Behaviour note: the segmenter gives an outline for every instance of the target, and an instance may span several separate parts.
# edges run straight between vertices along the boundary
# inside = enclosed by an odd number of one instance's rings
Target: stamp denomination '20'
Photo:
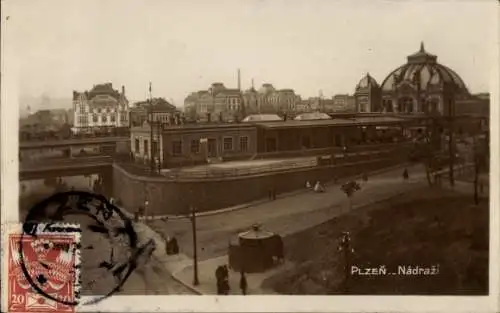
[[[40,232],[35,236],[28,236],[20,234],[9,234],[8,283],[8,312],[74,312],[75,306],[70,304],[75,302],[79,292],[79,250],[80,232],[52,232]]]

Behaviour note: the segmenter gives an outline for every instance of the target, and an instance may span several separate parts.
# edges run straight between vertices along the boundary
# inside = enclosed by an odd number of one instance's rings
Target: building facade
[[[332,101],[333,99],[333,107],[331,112],[355,112],[356,110],[356,105],[355,98],[353,95],[345,94],[338,94],[333,96]]]
[[[394,70],[379,85],[374,78],[368,74],[360,80],[355,90],[356,106],[357,112],[370,112],[412,114],[422,114],[442,116],[461,114],[484,114],[489,111],[489,101],[483,97],[471,95],[462,79],[455,71],[444,65],[438,63],[437,56],[426,52],[423,42],[419,51],[407,57],[407,62]]]
[[[165,126],[159,132],[153,131],[153,147],[149,146],[151,139],[151,130],[148,126],[133,128],[131,134],[131,149],[134,156],[137,161],[146,163],[150,161],[150,156],[153,152],[153,159],[158,158],[164,168],[180,166],[186,166],[198,164],[206,164],[212,160],[217,161],[223,160],[225,161],[249,158],[257,152],[257,130],[255,125],[247,124],[231,124],[219,125],[213,124],[211,125],[199,125]]]
[[[369,112],[378,112],[380,104],[380,88],[376,80],[367,73],[359,82],[356,86],[354,95],[355,103],[355,110],[362,113]]]
[[[202,121],[221,121],[225,122],[238,121],[250,114],[283,114],[295,112],[297,104],[301,101],[300,96],[296,95],[293,89],[275,89],[273,85],[268,83],[264,84],[257,91],[253,86],[245,91],[227,88],[221,83],[213,83],[209,89],[191,93],[185,98],[184,105],[184,111],[188,119]]]
[[[122,86],[122,91],[120,92],[114,89],[111,83],[94,85],[92,89],[88,91],[81,92],[73,91],[73,109],[74,115],[72,133],[90,133],[98,129],[106,129],[120,127],[129,127],[129,106],[128,101],[125,95],[125,87]]]
[[[245,114],[243,104],[241,89],[226,88],[223,83],[217,82],[218,83],[213,83],[209,89],[191,93],[185,98],[184,105],[184,111],[188,118],[199,121],[231,121],[243,118]]]
[[[153,98],[151,101],[151,107],[149,101],[143,101],[135,103],[129,110],[130,115],[129,119],[130,123],[130,127],[134,127],[141,126],[147,121],[151,119],[156,122],[164,123],[170,125],[174,125],[179,124],[183,122],[182,118],[183,116],[179,110],[175,106],[171,104],[163,98]]]

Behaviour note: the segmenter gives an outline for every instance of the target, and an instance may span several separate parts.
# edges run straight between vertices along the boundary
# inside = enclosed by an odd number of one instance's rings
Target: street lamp
[[[190,208],[191,218],[190,216],[192,226],[193,246],[193,262],[194,262],[193,266],[194,270],[193,285],[197,286],[198,284],[199,286],[198,271],[197,248],[196,226],[196,208],[192,206]]]
[[[149,202],[148,200],[145,200],[144,205],[144,213],[143,211],[144,222],[146,225],[147,221],[147,214],[148,210]]]
[[[349,286],[350,266],[350,257],[353,252],[354,254],[354,249],[352,248],[351,241],[350,233],[346,231],[344,231],[341,235],[340,242],[338,247],[338,251],[344,253],[345,268],[344,287],[345,292],[349,292]]]

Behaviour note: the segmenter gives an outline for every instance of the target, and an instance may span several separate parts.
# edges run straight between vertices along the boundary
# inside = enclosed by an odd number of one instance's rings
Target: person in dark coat
[[[405,168],[404,172],[403,173],[403,178],[404,180],[408,180],[409,178],[409,174],[407,169]]]
[[[179,253],[179,249],[178,242],[176,238],[177,237],[173,237],[170,242],[171,244],[172,254],[175,255]]]
[[[245,295],[247,294],[247,290],[248,286],[247,281],[245,274],[243,270],[241,270],[240,275],[240,288],[243,295]]]
[[[224,270],[222,266],[218,266],[215,272],[216,279],[217,285],[217,294],[220,295],[224,294]]]

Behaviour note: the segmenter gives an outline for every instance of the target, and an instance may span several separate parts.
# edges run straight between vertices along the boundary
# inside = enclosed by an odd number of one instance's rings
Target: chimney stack
[[[126,86],[122,85],[122,95],[125,95],[125,87]]]
[[[241,80],[240,73],[240,69],[237,70],[238,80],[238,90],[241,90]]]

